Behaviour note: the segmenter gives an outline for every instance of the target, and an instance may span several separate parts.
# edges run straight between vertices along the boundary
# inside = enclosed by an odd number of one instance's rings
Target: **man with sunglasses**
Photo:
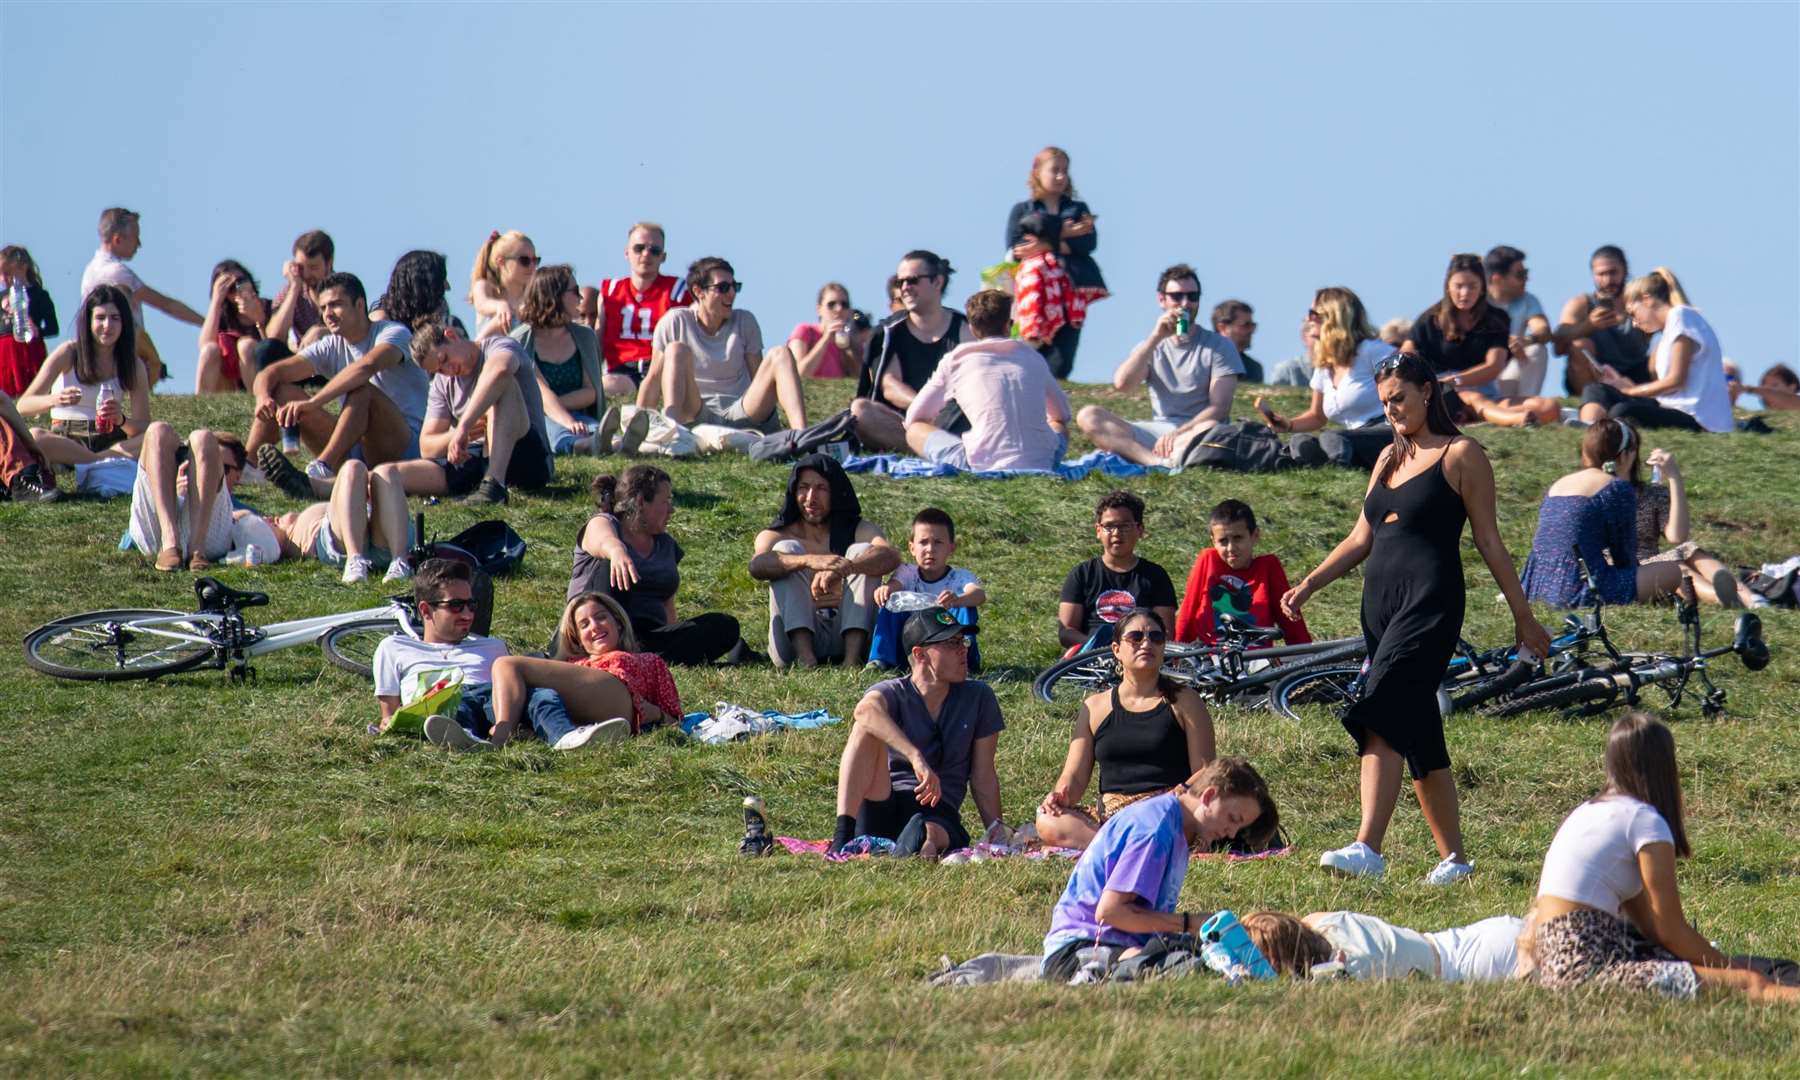
[[[597,288],[583,287],[581,301],[583,315],[599,336],[606,370],[602,383],[606,396],[622,399],[634,397],[651,360],[653,335],[658,322],[672,309],[689,305],[692,298],[685,280],[660,273],[666,257],[665,231],[660,224],[639,221],[630,228],[624,252],[631,269],[627,277],[603,280]]]
[[[510,653],[504,640],[470,633],[476,616],[471,567],[460,561],[434,558],[421,562],[413,579],[420,638],[395,633],[381,642],[373,658],[375,689],[384,729],[402,704],[420,699],[447,676],[461,673],[461,693],[454,714],[428,716],[424,725],[425,737],[435,745],[454,750],[492,750],[506,741],[511,732],[495,733],[492,700],[492,670],[494,662]],[[575,726],[560,696],[554,690],[540,689],[530,692],[526,711],[535,732],[556,750],[573,750],[589,743],[602,725]]]
[[[1211,315],[1211,323],[1214,331],[1230,340],[1237,349],[1243,368],[1242,381],[1261,384],[1265,381],[1262,364],[1251,357],[1248,351],[1257,328],[1253,308],[1246,302],[1236,299],[1227,299],[1215,306]]]
[[[875,684],[855,707],[854,722],[840,760],[836,823],[830,849],[836,853],[856,835],[895,840],[894,855],[936,857],[969,846],[970,838],[960,819],[963,797],[972,791],[980,817],[989,829],[1003,820],[999,780],[995,764],[997,737],[1005,726],[996,697],[986,683],[968,678],[968,628],[942,607],[914,612],[903,628],[900,642],[911,658],[911,674]]]
[[[1500,244],[1487,252],[1483,260],[1492,305],[1505,311],[1510,323],[1509,360],[1497,379],[1500,396],[1504,398],[1536,396],[1540,393],[1546,374],[1553,332],[1542,304],[1526,287],[1528,278],[1524,251]]]
[[[728,260],[708,256],[690,264],[687,281],[695,297],[693,306],[672,309],[658,322],[652,338],[652,358],[636,397],[639,409],[659,409],[669,418],[683,425],[710,424],[771,434],[780,427],[775,412],[778,402],[792,430],[807,428],[804,392],[794,359],[784,344],[765,353],[761,329],[753,313],[734,307],[743,286]]]
[[[903,257],[889,285],[897,290],[901,309],[879,324],[869,341],[868,354],[851,408],[857,440],[868,449],[905,452],[909,449],[904,414],[950,350],[975,338],[962,313],[944,307],[943,296],[953,271],[948,261],[929,251],[915,250]],[[935,419],[936,426],[956,436],[968,430],[968,423],[960,409],[951,401]]]
[[[1158,282],[1158,303],[1162,310],[1148,337],[1135,346],[1113,375],[1114,388],[1127,392],[1148,381],[1153,420],[1133,422],[1099,406],[1085,406],[1077,415],[1077,425],[1099,447],[1146,466],[1179,466],[1189,447],[1217,424],[1227,421],[1236,387],[1245,370],[1238,349],[1229,338],[1200,326],[1197,319],[1201,288],[1196,272],[1187,264],[1176,264],[1163,271]],[[1189,328],[1185,334],[1179,330],[1183,320]]]

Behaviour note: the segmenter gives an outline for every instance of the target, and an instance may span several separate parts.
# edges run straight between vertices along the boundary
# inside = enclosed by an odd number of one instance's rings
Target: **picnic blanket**
[[[717,702],[711,712],[695,712],[684,715],[679,726],[683,734],[709,745],[716,745],[786,730],[804,730],[842,723],[841,719],[823,708],[793,715],[775,710],[756,711],[743,706],[725,702]]]
[[[853,455],[843,461],[844,470],[851,473],[872,473],[898,479],[968,475],[984,479],[1002,479],[1033,476],[1050,477],[1066,480],[1079,480],[1095,472],[1118,477],[1133,477],[1172,470],[1162,466],[1148,467],[1130,461],[1112,452],[1096,450],[1071,461],[1064,461],[1051,470],[997,470],[965,471],[946,464],[933,463],[921,458],[898,454]]]
[[[839,853],[829,852],[829,840],[807,840],[779,835],[776,841],[792,854],[817,855],[831,862],[844,862],[891,854],[894,845],[893,841],[877,837],[860,836],[852,839]],[[1051,858],[1076,859],[1082,853],[1073,849],[1046,847],[1024,849],[1003,844],[989,844],[984,842],[946,854],[940,861],[943,866],[985,862],[1011,857],[1039,860]]]

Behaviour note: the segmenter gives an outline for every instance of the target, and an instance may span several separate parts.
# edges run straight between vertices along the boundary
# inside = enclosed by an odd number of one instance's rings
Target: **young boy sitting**
[[[895,593],[916,593],[931,598],[931,603],[952,612],[964,625],[975,626],[977,619],[976,609],[988,599],[973,572],[948,565],[956,549],[954,522],[944,510],[928,506],[917,513],[912,521],[909,547],[915,563],[901,565],[873,594],[878,610],[871,646],[871,661],[885,668],[895,668],[899,660],[897,642],[908,613],[887,611],[886,603]],[[979,671],[978,649],[971,638],[969,662],[971,671]]]
[[[1175,626],[1176,641],[1216,644],[1219,617],[1224,613],[1260,626],[1279,626],[1285,644],[1303,644],[1313,641],[1303,619],[1289,619],[1280,612],[1279,599],[1290,587],[1278,556],[1254,554],[1260,535],[1254,512],[1246,502],[1227,498],[1213,509],[1209,520],[1213,546],[1200,552],[1191,569]]]
[[[1062,588],[1058,610],[1058,642],[1069,650],[1069,656],[1087,646],[1109,644],[1114,620],[1138,606],[1153,608],[1167,625],[1174,625],[1176,597],[1171,578],[1162,566],[1136,555],[1136,548],[1143,535],[1144,500],[1122,489],[1103,496],[1095,510],[1095,532],[1103,554],[1077,565],[1068,573]]]

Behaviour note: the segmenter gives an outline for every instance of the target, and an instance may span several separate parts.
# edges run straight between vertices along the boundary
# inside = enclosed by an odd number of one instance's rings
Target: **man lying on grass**
[[[968,679],[967,628],[944,608],[934,607],[913,613],[902,630],[902,646],[911,657],[911,674],[875,684],[855,707],[854,723],[841,758],[837,800],[837,822],[830,850],[837,852],[856,835],[895,840],[894,855],[934,857],[969,846],[970,838],[959,819],[964,796],[971,788],[982,820],[989,827],[1002,820],[999,781],[995,765],[997,738],[1004,725],[994,693],[984,682]]]

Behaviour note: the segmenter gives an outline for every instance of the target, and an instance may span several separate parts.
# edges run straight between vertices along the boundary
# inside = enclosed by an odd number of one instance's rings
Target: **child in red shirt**
[[[1303,619],[1288,619],[1279,612],[1279,599],[1290,588],[1278,556],[1254,554],[1259,532],[1253,509],[1241,500],[1227,499],[1214,508],[1209,519],[1213,545],[1198,555],[1191,570],[1176,621],[1175,639],[1182,642],[1216,643],[1218,615],[1229,614],[1259,626],[1279,626],[1286,644],[1301,644],[1313,641]]]

